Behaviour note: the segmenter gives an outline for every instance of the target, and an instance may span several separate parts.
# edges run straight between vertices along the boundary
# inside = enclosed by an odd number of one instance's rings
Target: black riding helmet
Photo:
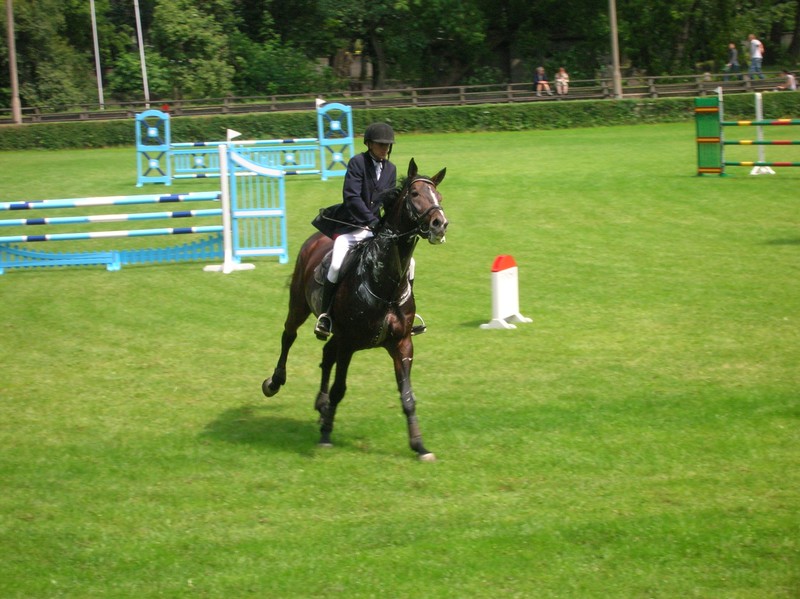
[[[365,144],[370,141],[378,143],[390,144],[394,144],[395,142],[394,132],[391,126],[385,123],[378,122],[369,125],[364,132],[364,142]]]
[[[364,132],[364,142],[366,146],[370,142],[389,144],[389,150],[387,156],[390,158],[395,141],[394,132],[391,126],[385,123],[377,122],[369,125]]]

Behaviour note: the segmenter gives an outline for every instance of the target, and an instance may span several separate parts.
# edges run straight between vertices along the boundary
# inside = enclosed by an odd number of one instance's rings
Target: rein
[[[430,227],[424,227],[418,223],[432,212],[437,211],[444,213],[443,208],[437,203],[429,207],[423,213],[418,214],[414,211],[413,206],[408,200],[411,190],[411,185],[416,182],[428,183],[436,190],[436,186],[433,181],[427,178],[420,177],[412,180],[408,185],[408,189],[404,196],[404,203],[408,205],[408,211],[411,219],[416,226],[412,229],[404,233],[391,233],[379,232],[378,235],[391,239],[400,239],[407,236],[419,235],[425,238],[430,235]],[[320,209],[320,215],[327,221],[368,231],[370,227],[362,225],[358,225],[348,222],[332,218],[323,213],[324,209]]]

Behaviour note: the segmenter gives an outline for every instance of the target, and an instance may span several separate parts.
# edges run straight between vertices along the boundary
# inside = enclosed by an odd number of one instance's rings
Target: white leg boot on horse
[[[415,324],[412,326],[411,335],[416,336],[420,335],[426,332],[427,328],[424,320],[421,315],[415,313],[415,320],[419,318],[420,324]],[[415,275],[415,259],[412,257],[409,264],[408,279],[412,294],[413,294]]]
[[[416,336],[420,335],[426,332],[427,328],[424,320],[421,315],[415,313],[415,319],[419,319],[420,324],[415,324],[412,326],[411,335]],[[409,282],[413,294],[414,281],[412,278]]]

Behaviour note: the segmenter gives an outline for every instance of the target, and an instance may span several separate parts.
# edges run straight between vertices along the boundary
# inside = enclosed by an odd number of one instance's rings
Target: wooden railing
[[[324,96],[325,101],[338,101],[359,109],[386,107],[413,107],[597,99],[611,99],[613,94],[611,79],[575,80],[570,83],[568,94],[561,96],[555,94],[555,85],[551,83],[552,95],[536,96],[532,83],[523,83],[414,88],[409,87],[332,93]],[[693,97],[709,94],[721,86],[726,93],[741,93],[774,89],[782,80],[776,73],[765,73],[765,79],[751,80],[747,72],[735,77],[721,74],[651,77],[629,77],[623,79],[623,98]],[[159,108],[166,104],[173,116],[232,114],[315,109],[318,96],[313,94],[214,98],[194,100],[165,100],[151,101],[148,107]],[[60,106],[22,107],[22,118],[24,123],[84,121],[134,118],[136,113],[146,110],[148,105],[142,102],[107,102],[102,110],[95,104]],[[13,123],[10,108],[4,107],[0,109],[0,125]]]

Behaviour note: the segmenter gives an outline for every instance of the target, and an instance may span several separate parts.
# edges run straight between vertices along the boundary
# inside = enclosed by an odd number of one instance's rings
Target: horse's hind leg
[[[321,388],[317,400],[317,408],[320,412],[320,446],[327,447],[332,446],[331,437],[337,408],[346,393],[346,378],[350,363],[353,355],[351,351],[340,351],[334,339],[327,343],[323,351],[322,374]],[[329,394],[326,392],[334,360],[336,367],[335,378]],[[322,400],[324,396],[327,401]]]

